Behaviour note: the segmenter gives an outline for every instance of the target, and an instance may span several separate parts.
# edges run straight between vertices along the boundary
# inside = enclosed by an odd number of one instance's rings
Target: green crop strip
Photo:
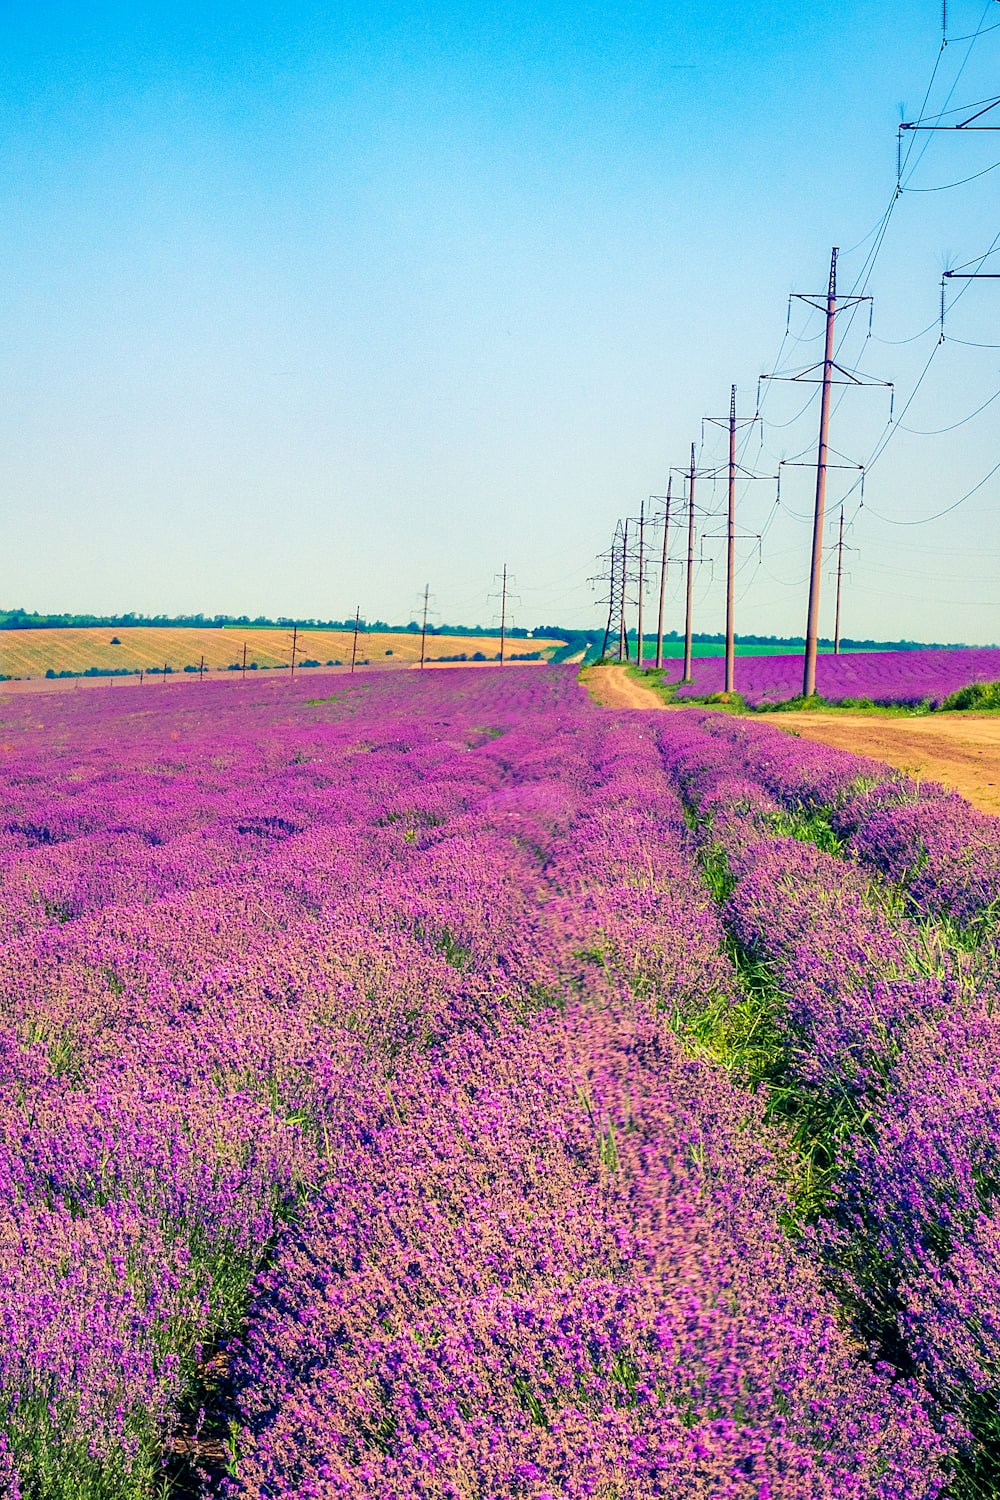
[[[871,1110],[862,1098],[820,1092],[792,1076],[789,1037],[780,1025],[787,999],[771,963],[746,949],[727,931],[724,943],[741,999],[727,1010],[714,996],[680,1028],[693,1049],[714,1058],[751,1091],[766,1090],[766,1119],[782,1128],[788,1147],[789,1211],[782,1224],[793,1239],[824,1218],[839,1178],[850,1157],[851,1143],[870,1128]],[[972,1435],[972,1443],[954,1457],[943,1500],[995,1500],[1000,1491],[1000,1422],[995,1391],[975,1393],[962,1404],[962,1415]],[[968,994],[977,983],[976,956],[991,930],[989,913],[962,928],[947,917],[908,919],[918,935],[905,954],[906,967],[916,976],[939,974],[948,966],[957,969],[961,991]],[[889,1307],[881,1320],[873,1321],[871,1309],[857,1304],[837,1278],[830,1285],[846,1324],[857,1329],[882,1359],[909,1380],[917,1375]],[[832,827],[832,807],[802,807],[778,813],[770,822],[773,834],[802,840],[845,862],[850,858],[845,842]],[[737,884],[724,849],[710,839],[711,823],[684,797],[686,822],[704,837],[698,856],[705,883],[724,918],[724,906]],[[906,887],[868,871],[866,898],[891,921],[906,917]],[[980,1197],[994,1198],[997,1184],[983,1180]]]
[[[819,1216],[828,1201],[842,1144],[864,1121],[853,1101],[846,1094],[832,1099],[792,1078],[789,1039],[779,1023],[787,1008],[787,994],[776,977],[773,964],[740,943],[728,930],[722,947],[731,963],[739,1000],[727,1009],[713,1003],[689,1024],[689,1031],[708,1054],[732,1072],[750,1092],[766,1091],[766,1118],[784,1129],[793,1159],[791,1209],[785,1226],[796,1233]],[[707,885],[721,912],[736,883],[725,852],[717,843],[705,843],[699,853],[699,862]]]

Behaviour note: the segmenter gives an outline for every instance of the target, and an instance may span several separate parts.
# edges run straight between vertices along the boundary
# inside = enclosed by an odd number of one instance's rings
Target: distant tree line
[[[296,618],[217,614],[210,616],[201,613],[186,615],[148,615],[133,612],[103,615],[75,613],[47,614],[17,608],[0,610],[0,630],[106,627],[223,628],[227,627],[316,629],[353,631],[356,623],[353,616],[343,619]],[[427,636],[463,636],[495,638],[499,633],[498,627],[476,625],[428,624]],[[359,622],[358,633],[401,634],[419,634],[422,626],[416,621],[393,625],[381,620]],[[534,633],[529,628],[510,626],[505,633],[512,638],[528,638]]]
[[[533,629],[532,634],[535,639],[560,639],[566,644],[554,653],[553,660],[557,662],[584,653],[587,660],[595,659],[604,643],[604,628],[581,630],[567,627],[541,626]],[[886,641],[841,637],[842,649],[899,651],[930,649],[964,649],[965,643],[939,643],[908,640]],[[804,637],[749,634],[735,634],[736,645],[781,648],[804,648]],[[724,646],[724,633],[693,632],[693,644]],[[664,631],[664,642],[671,645],[683,642],[683,632]],[[655,642],[655,632],[647,632],[644,637],[646,650],[651,653]],[[821,637],[819,643],[822,648],[833,649],[833,639]],[[632,628],[627,632],[630,642],[637,642],[637,632]]]

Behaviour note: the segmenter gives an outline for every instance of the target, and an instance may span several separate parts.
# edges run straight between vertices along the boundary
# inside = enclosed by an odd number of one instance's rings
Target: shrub
[[[951,694],[940,704],[941,710],[994,709],[1000,709],[1000,681],[971,683]]]

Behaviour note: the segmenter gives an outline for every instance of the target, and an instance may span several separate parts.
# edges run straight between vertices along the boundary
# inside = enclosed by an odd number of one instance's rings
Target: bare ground
[[[789,712],[768,717],[766,722],[835,747],[878,758],[916,777],[940,781],[986,812],[1000,815],[1000,716],[967,714],[934,715],[917,718],[900,718],[860,715]]]
[[[599,705],[611,708],[647,709],[662,709],[666,707],[661,696],[651,688],[631,678],[623,666],[610,665],[585,668],[580,675],[580,681]]]
[[[765,716],[763,723],[842,749],[877,758],[917,778],[938,781],[957,792],[983,811],[1000,815],[1000,716],[969,713],[938,714],[915,718],[816,712],[788,712]],[[612,665],[585,669],[579,678],[599,705],[619,709],[662,709],[666,705],[655,691],[630,677],[623,666]]]

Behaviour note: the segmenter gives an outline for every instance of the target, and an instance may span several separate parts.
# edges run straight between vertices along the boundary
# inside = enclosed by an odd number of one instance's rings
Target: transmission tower
[[[628,646],[624,623],[627,562],[627,523],[619,521],[616,525],[612,546],[597,559],[604,566],[594,581],[608,583],[608,595],[598,603],[608,605],[608,613],[601,653],[602,658],[615,657],[620,661],[627,659]]]
[[[712,513],[696,505],[694,497],[696,481],[699,477],[714,476],[715,470],[700,471],[696,466],[695,446],[692,442],[689,465],[685,468],[676,468],[672,471],[683,475],[686,481],[687,538],[685,564],[685,618],[684,661],[681,681],[691,682],[693,651],[693,584],[695,568],[710,559],[695,556],[696,526],[696,515],[706,517]]]
[[[838,535],[838,540],[826,550],[837,552],[836,575],[836,591],[834,639],[834,654],[840,654],[841,601],[842,593],[843,565],[843,555],[845,551],[858,552],[858,548],[846,544],[844,540],[844,506],[842,502],[840,509]]]
[[[737,534],[736,529],[736,478],[748,480],[768,479],[777,481],[777,475],[759,475],[748,470],[738,463],[736,454],[738,430],[751,427],[760,420],[758,413],[752,418],[738,419],[736,400],[737,389],[734,384],[731,388],[731,401],[728,417],[720,418],[708,417],[703,420],[712,425],[724,426],[728,432],[728,464],[710,474],[712,478],[724,472],[727,478],[727,524],[725,533],[703,534],[704,541],[724,534],[727,544],[726,600],[725,690],[728,694],[735,690],[735,596],[736,540],[761,540],[760,534]]]
[[[352,675],[355,669],[359,630],[360,630],[360,604],[357,607],[353,630],[350,670]]]
[[[506,641],[510,620],[509,606],[512,601],[519,602],[510,591],[510,586],[515,580],[505,562],[501,574],[495,575],[494,582],[500,584],[499,591],[490,595],[490,600],[498,600],[500,605],[500,649],[499,658],[501,667],[504,663],[506,654]]]
[[[832,250],[828,286],[825,294],[794,294],[792,299],[801,301],[825,315],[825,340],[823,361],[793,374],[774,374],[760,378],[819,384],[821,388],[820,424],[816,463],[816,480],[809,592],[803,678],[803,697],[815,695],[821,574],[828,467],[843,467],[829,462],[829,429],[832,386],[839,385],[859,387],[873,385],[892,390],[892,383],[863,377],[839,364],[835,358],[835,314],[873,300],[867,295],[851,295],[837,299],[837,268],[838,248]]]
[[[423,594],[422,609],[420,671],[424,669],[426,658],[426,640],[428,623],[429,591],[429,584],[427,584]]]
[[[666,495],[653,495],[649,497],[650,502],[660,502],[664,507],[661,519],[662,537],[657,624],[657,641],[654,662],[655,669],[661,669],[663,664],[663,644],[666,589],[669,566],[677,560],[669,558],[669,545],[672,497],[672,473],[668,478]]]

